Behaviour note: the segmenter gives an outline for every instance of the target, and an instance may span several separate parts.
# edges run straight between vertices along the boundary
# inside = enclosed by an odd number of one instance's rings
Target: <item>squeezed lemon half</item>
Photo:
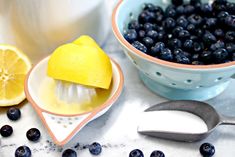
[[[31,69],[31,63],[27,56],[25,54],[15,47],[10,45],[0,44],[0,106],[10,106],[19,104],[19,103],[25,99],[24,88],[24,81],[25,77],[30,69]]]
[[[66,44],[59,47],[53,52],[48,62],[48,67],[47,71],[47,75],[55,79],[67,81],[74,83],[78,83],[78,84],[90,86],[98,88],[108,89],[110,85],[112,78],[112,67],[110,59],[94,40],[88,36],[82,36],[76,40],[72,43]]]

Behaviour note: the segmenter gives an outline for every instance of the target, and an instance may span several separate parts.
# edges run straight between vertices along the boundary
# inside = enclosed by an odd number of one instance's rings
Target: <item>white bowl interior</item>
[[[28,88],[28,92],[33,101],[41,108],[45,110],[48,110],[43,106],[46,106],[42,103],[45,103],[40,99],[39,95],[39,91],[40,87],[42,84],[43,80],[47,79],[49,78],[46,73],[47,69],[47,65],[49,58],[50,57],[47,57],[37,64],[32,70],[29,75],[27,83]],[[112,98],[117,91],[121,81],[120,78],[120,74],[118,68],[115,63],[111,61],[112,65],[113,77],[112,79],[111,90],[110,94],[107,100]],[[91,110],[90,112],[92,112]]]

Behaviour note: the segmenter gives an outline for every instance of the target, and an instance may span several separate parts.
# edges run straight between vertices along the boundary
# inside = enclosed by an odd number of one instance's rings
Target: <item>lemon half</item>
[[[83,36],[77,40],[76,39],[76,43],[71,43],[63,45],[59,47],[54,51],[49,60],[48,64],[47,75],[55,79],[67,81],[84,85],[91,86],[97,88],[101,88],[108,89],[110,85],[112,77],[112,67],[110,59],[103,51],[95,42],[92,38]]]
[[[18,104],[25,99],[24,88],[24,80],[28,72],[31,68],[31,63],[27,56],[25,54],[15,47],[10,45],[5,45],[1,44],[0,47],[0,106],[9,106]]]

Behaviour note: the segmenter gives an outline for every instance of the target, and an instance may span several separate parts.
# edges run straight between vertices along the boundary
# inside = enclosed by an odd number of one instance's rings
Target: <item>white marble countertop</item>
[[[96,141],[103,145],[103,150],[100,156],[105,157],[128,157],[129,153],[132,149],[138,148],[142,150],[146,157],[148,157],[153,150],[158,149],[163,151],[167,157],[199,157],[201,156],[198,149],[203,142],[211,142],[216,148],[216,153],[215,157],[234,157],[235,153],[235,137],[234,126],[221,126],[206,139],[196,143],[182,143],[159,139],[141,135],[137,133],[137,123],[138,115],[145,109],[155,104],[166,101],[166,99],[156,95],[146,88],[139,78],[137,70],[123,53],[119,45],[111,32],[104,47],[105,51],[115,60],[119,63],[123,71],[125,78],[125,87],[121,96],[112,108],[103,116],[91,122],[79,132],[73,140],[63,147],[58,147],[53,144],[51,139],[30,104],[26,101],[20,105],[22,116],[20,120],[16,122],[11,122],[6,116],[6,109],[0,109],[0,125],[9,124],[14,127],[14,132],[12,136],[8,138],[1,138],[0,157],[13,157],[16,148],[21,145],[26,145],[30,147],[32,151],[33,157],[60,157],[63,150],[67,148],[73,148],[76,150],[79,157],[87,157],[92,156],[86,147],[86,145]],[[233,79],[230,86],[222,94],[215,98],[208,101],[207,102],[215,107],[217,110],[226,115],[235,116],[235,103],[234,90],[235,82]],[[36,143],[29,142],[25,135],[26,131],[33,127],[39,128],[42,134],[40,141]]]

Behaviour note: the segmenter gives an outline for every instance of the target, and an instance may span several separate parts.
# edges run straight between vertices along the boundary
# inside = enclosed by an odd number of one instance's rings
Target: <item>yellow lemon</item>
[[[26,55],[18,49],[13,46],[9,45],[5,45],[1,44],[0,47],[0,106],[9,106],[18,104],[25,99],[24,88],[24,79],[31,67],[31,63]]]
[[[82,36],[81,36],[77,39],[74,41],[73,42],[74,44],[81,45],[91,46],[96,48],[100,51],[102,52],[100,53],[105,53],[103,51],[95,41],[95,40],[90,37],[91,36],[84,35]]]
[[[112,66],[109,58],[95,42],[93,43],[86,42],[82,40],[78,40],[81,42],[75,44],[73,43],[66,44],[59,47],[54,51],[50,58],[48,62],[48,67],[47,71],[47,75],[55,79],[67,81],[84,85],[108,89],[110,85],[112,77]]]

